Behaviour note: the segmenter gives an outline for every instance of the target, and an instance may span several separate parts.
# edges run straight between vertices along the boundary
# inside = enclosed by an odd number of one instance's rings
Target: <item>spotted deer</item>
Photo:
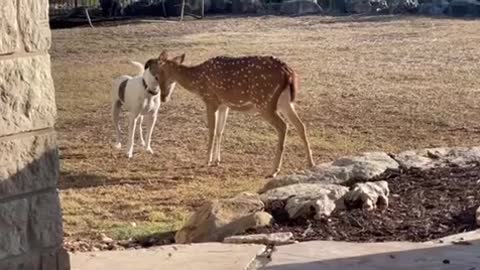
[[[314,166],[312,154],[304,125],[295,111],[294,104],[297,88],[297,79],[296,74],[286,63],[272,56],[216,57],[194,66],[187,66],[183,64],[186,55],[184,54],[169,59],[167,51],[163,51],[155,62],[150,62],[153,72],[158,74],[157,78],[167,78],[180,84],[183,88],[200,96],[206,105],[209,134],[208,141],[208,165],[217,165],[221,161],[220,154],[220,146],[228,114],[230,109],[237,111],[256,111],[272,126],[276,129],[278,136],[277,149],[272,173],[267,177],[274,177],[279,173],[282,163],[284,148],[286,140],[287,123],[280,117],[280,113],[294,125],[302,139],[306,150],[308,166]],[[162,95],[169,95],[169,93],[162,93]]]

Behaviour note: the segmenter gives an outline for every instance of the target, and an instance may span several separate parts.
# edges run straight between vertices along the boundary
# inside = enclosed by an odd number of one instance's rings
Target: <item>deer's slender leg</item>
[[[295,112],[294,104],[290,102],[290,96],[289,91],[284,91],[281,95],[279,99],[277,108],[282,114],[284,116],[294,125],[298,133],[302,140],[303,140],[307,156],[308,166],[312,167],[315,165],[312,157],[312,153],[308,139],[306,133],[306,129],[303,123],[299,117],[296,111]]]
[[[220,152],[221,147],[221,143],[224,130],[229,111],[228,107],[224,105],[221,105],[218,109],[218,119],[216,133],[216,140],[214,150],[215,155],[214,160],[218,165],[221,161]]]
[[[278,134],[278,139],[276,155],[274,163],[273,170],[272,174],[268,175],[268,177],[275,177],[279,173],[282,163],[284,148],[285,146],[287,129],[288,129],[287,125],[279,115],[276,111],[272,111],[268,112],[262,113],[262,117],[270,124],[275,128]]]
[[[214,141],[216,138],[217,121],[218,117],[218,106],[217,104],[207,103],[207,122],[209,131],[208,146],[208,159],[207,166],[211,166],[213,161],[213,157],[214,151],[213,152]]]

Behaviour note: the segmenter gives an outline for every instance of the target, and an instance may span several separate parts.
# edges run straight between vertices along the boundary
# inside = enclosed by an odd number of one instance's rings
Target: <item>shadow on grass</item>
[[[134,239],[133,240],[133,244],[146,248],[156,246],[166,245],[175,243],[175,237],[176,231],[169,231],[165,232],[155,233],[147,235],[139,236]]]
[[[162,179],[148,179],[144,177],[131,176],[125,177],[107,177],[106,175],[98,174],[92,174],[69,172],[60,172],[60,177],[58,183],[59,190],[91,188],[102,186],[105,187],[110,186],[133,185],[131,186],[140,185],[153,185],[155,186],[160,184],[164,188],[170,188],[193,180],[194,177],[173,175],[163,176]],[[183,167],[179,167],[179,169],[188,168],[193,168],[190,166]]]

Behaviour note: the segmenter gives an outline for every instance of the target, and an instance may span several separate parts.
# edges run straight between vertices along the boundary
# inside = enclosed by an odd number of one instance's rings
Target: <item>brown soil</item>
[[[476,229],[475,216],[475,211],[480,204],[480,191],[479,187],[480,169],[479,164],[468,168],[453,167],[423,171],[415,169],[398,172],[388,172],[377,179],[388,181],[390,190],[390,203],[388,208],[371,211],[356,209],[335,212],[328,219],[322,220],[306,219],[288,220],[282,208],[281,202],[274,203],[268,206],[268,211],[273,213],[276,223],[270,228],[264,228],[248,233],[259,233],[289,231],[293,232],[295,239],[300,241],[317,240],[333,240],[363,242],[408,241],[421,242]]]

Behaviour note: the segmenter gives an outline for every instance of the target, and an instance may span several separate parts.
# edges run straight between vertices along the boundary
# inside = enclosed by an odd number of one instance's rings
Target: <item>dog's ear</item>
[[[163,50],[160,54],[158,59],[161,60],[168,60],[168,54],[166,50]]]
[[[153,59],[149,59],[145,64],[144,68],[145,70],[149,68],[150,68],[150,66],[156,61]]]
[[[176,57],[171,60],[175,62],[178,64],[182,64],[184,62],[185,58],[185,54],[183,54],[181,55]]]

